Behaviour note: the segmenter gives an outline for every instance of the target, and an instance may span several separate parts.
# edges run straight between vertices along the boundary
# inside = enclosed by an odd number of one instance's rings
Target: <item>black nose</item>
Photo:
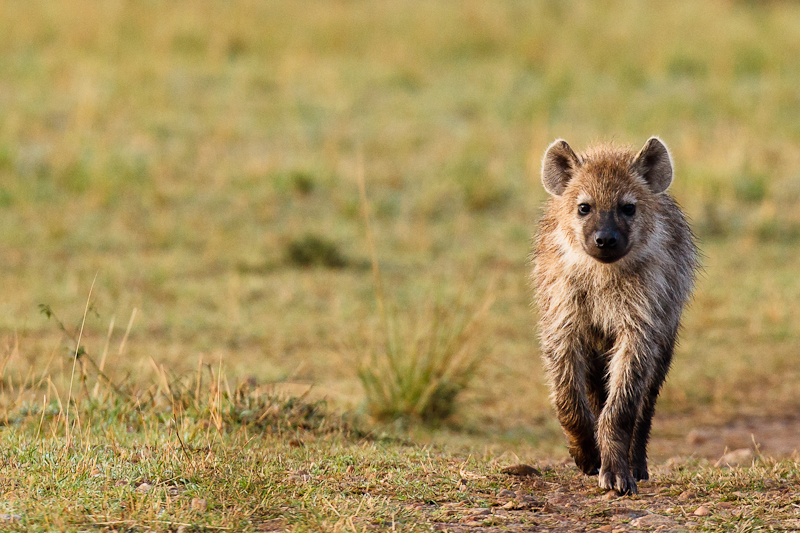
[[[599,230],[594,235],[594,239],[595,243],[598,248],[614,248],[618,241],[618,236],[615,231]]]

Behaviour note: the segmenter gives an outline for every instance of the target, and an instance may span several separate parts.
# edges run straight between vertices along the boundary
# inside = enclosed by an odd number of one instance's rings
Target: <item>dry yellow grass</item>
[[[690,213],[701,239],[705,267],[658,413],[721,417],[792,412],[800,405],[800,319],[798,315],[800,246],[800,107],[798,103],[800,6],[787,2],[484,2],[245,2],[141,3],[79,1],[0,4],[0,255],[0,333],[5,339],[3,383],[7,390],[48,374],[63,396],[71,362],[62,334],[38,312],[37,304],[50,304],[70,329],[78,323],[95,273],[94,310],[86,319],[85,348],[98,361],[114,318],[106,372],[116,380],[156,380],[150,357],[179,376],[195,371],[199,361],[224,366],[230,379],[289,382],[286,387],[329,399],[339,409],[355,409],[364,401],[355,370],[378,322],[356,183],[357,149],[363,147],[368,190],[374,207],[376,238],[387,294],[410,317],[436,300],[478,302],[496,274],[495,303],[484,322],[490,353],[464,396],[458,420],[482,443],[511,440],[548,448],[560,445],[542,378],[527,279],[529,242],[545,194],[538,181],[539,157],[550,139],[563,136],[578,148],[598,138],[638,144],[658,133],[672,148],[678,172],[673,192]],[[345,269],[298,268],[286,261],[288,244],[307,235],[321,236],[349,259]],[[139,309],[123,353],[117,350],[133,308]]]

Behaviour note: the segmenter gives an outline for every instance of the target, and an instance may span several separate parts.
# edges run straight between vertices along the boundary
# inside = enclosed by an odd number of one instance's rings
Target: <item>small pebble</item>
[[[714,467],[723,467],[748,466],[752,464],[754,456],[753,452],[748,448],[743,448],[741,449],[734,450],[725,454],[715,463]]]
[[[680,501],[685,501],[696,498],[696,493],[686,490],[688,491],[683,491],[678,497],[679,502]]]
[[[635,527],[641,529],[667,529],[678,524],[668,517],[657,514],[647,514],[631,521],[630,524]]]
[[[602,496],[602,499],[607,500],[614,500],[619,498],[620,496],[615,490],[611,490]]]
[[[197,498],[192,498],[191,505],[192,509],[203,512],[205,512],[207,508],[207,502],[205,499]]]
[[[696,509],[693,514],[696,516],[709,516],[711,513],[707,506],[702,505]]]
[[[568,495],[561,493],[554,493],[547,498],[548,502],[558,505],[564,505],[569,503],[572,501],[572,497]]]
[[[639,510],[622,507],[616,507],[611,510],[612,514],[618,516],[626,518],[637,518],[645,515],[648,513],[645,511]]]
[[[529,465],[523,464],[517,464],[505,468],[501,470],[502,473],[517,476],[523,477],[534,476],[541,476],[541,472],[537,469]]]
[[[513,498],[517,496],[517,493],[513,491],[506,489],[502,489],[498,491],[497,496],[503,498]]]

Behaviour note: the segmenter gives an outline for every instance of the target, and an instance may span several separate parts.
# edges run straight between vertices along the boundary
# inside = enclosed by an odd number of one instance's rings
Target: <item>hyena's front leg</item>
[[[636,481],[649,480],[649,474],[647,460],[647,446],[657,399],[671,363],[674,346],[674,336],[659,349],[659,359],[655,365],[653,375],[637,420],[635,424],[629,454],[631,474]]]
[[[587,377],[586,381],[587,389],[587,395],[591,409],[597,419],[600,415],[607,400],[608,392],[608,374],[607,363],[605,354],[594,350],[587,362]]]
[[[590,407],[586,393],[586,364],[583,350],[565,338],[561,338],[563,342],[547,343],[545,349],[544,360],[551,384],[551,399],[568,440],[568,449],[576,464],[585,474],[596,475],[601,463],[596,438],[596,419]]]
[[[613,489],[623,494],[637,494],[637,486],[630,469],[629,456],[634,429],[652,372],[649,366],[652,362],[652,349],[636,339],[623,336],[618,339],[609,369],[609,395],[605,406],[599,418],[597,436],[602,462],[600,471],[599,486],[605,489]]]

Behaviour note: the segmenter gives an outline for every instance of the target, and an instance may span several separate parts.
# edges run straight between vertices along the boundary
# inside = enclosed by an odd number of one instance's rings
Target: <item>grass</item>
[[[408,417],[430,423],[440,423],[455,415],[457,398],[476,377],[485,349],[480,344],[479,331],[482,319],[490,304],[489,299],[486,304],[471,316],[463,309],[437,305],[411,324],[399,324],[396,311],[384,324],[384,329],[367,356],[359,365],[358,376],[365,390],[367,410],[379,420]]]
[[[800,259],[800,106],[797,101],[800,6],[790,2],[540,2],[468,0],[457,5],[409,0],[387,3],[333,2],[125,3],[80,1],[0,4],[0,287],[0,407],[8,416],[3,438],[6,508],[39,529],[90,528],[91,502],[106,501],[108,529],[180,528],[177,523],[254,529],[292,506],[304,509],[285,523],[299,530],[391,526],[392,513],[408,528],[445,517],[425,499],[460,500],[455,471],[471,454],[475,472],[493,477],[504,453],[557,462],[565,453],[542,375],[528,283],[530,241],[545,195],[538,178],[541,153],[554,138],[565,137],[576,149],[606,138],[638,146],[655,133],[669,144],[677,167],[672,192],[689,214],[700,238],[704,268],[657,414],[656,438],[671,419],[685,429],[748,417],[783,418],[800,408],[800,333],[798,263]],[[397,309],[397,323],[413,332],[414,316],[442,301],[476,308],[492,282],[493,305],[480,321],[486,352],[446,425],[407,429],[398,434],[430,448],[324,434],[311,443],[230,419],[219,431],[208,407],[208,436],[185,434],[187,446],[212,446],[215,455],[187,458],[163,416],[146,410],[139,425],[90,410],[93,402],[135,413],[142,396],[105,398],[111,383],[121,391],[149,391],[163,403],[174,380],[221,369],[235,383],[273,384],[275,393],[312,404],[324,398],[332,413],[367,411],[357,365],[381,327],[359,199],[358,174],[364,170],[386,299]],[[754,471],[715,471],[700,463],[662,473],[658,483],[685,488],[695,482],[748,488],[759,477],[795,476],[795,463],[764,461]],[[349,479],[337,472],[308,487],[285,477],[347,457],[375,474],[369,488],[381,501],[342,493],[334,481]],[[743,530],[788,520],[788,506],[759,499],[747,488]],[[70,395],[82,424],[65,450],[64,420],[38,419],[20,415],[42,405],[63,414]],[[111,477],[83,475],[95,459],[117,469]],[[177,470],[195,473],[196,493],[172,481]],[[391,491],[414,495],[417,511],[401,506]],[[86,298],[96,274],[91,303],[75,358]],[[136,493],[136,481],[157,478],[158,490]],[[38,311],[46,303],[64,323],[61,329]],[[182,496],[166,515],[161,514],[174,485]],[[408,482],[381,484],[380,468]],[[415,478],[422,464],[442,478]],[[91,500],[78,489],[91,486],[105,495]],[[724,529],[726,523],[704,518],[699,527]],[[477,482],[483,495],[503,480]],[[106,449],[112,434],[119,444],[119,457]],[[367,431],[398,431],[366,421]],[[72,364],[77,363],[73,394],[68,394]],[[125,462],[148,449],[146,461]],[[264,515],[246,519],[246,507]]]
[[[98,397],[79,395],[75,403],[74,439],[69,447],[61,436],[63,411],[55,401],[26,405],[6,414],[0,457],[4,468],[0,520],[7,531],[80,531],[92,528],[107,531],[276,531],[449,530],[478,531],[492,525],[509,531],[614,528],[652,529],[658,526],[699,530],[796,529],[798,463],[756,457],[752,466],[719,469],[702,460],[674,461],[655,468],[658,482],[642,482],[639,496],[609,499],[592,480],[557,462],[534,460],[540,473],[528,478],[506,475],[500,471],[520,458],[491,452],[463,454],[366,433],[319,404],[276,396],[265,387],[247,383],[222,393],[217,386],[226,379],[209,371],[208,379],[197,382],[173,380],[141,390],[127,389],[123,398],[104,387]]]
[[[244,383],[231,390],[224,378],[208,367],[199,369],[195,380],[170,379],[161,367],[163,380],[148,389],[102,387],[100,395],[81,394],[76,400],[70,432],[72,440],[63,439],[65,410],[58,400],[46,400],[40,405],[23,402],[17,410],[5,413],[2,462],[13,471],[4,479],[4,528],[24,530],[80,530],[90,527],[129,530],[138,526],[166,532],[183,525],[194,529],[239,528],[280,514],[280,508],[269,496],[283,481],[283,452],[302,460],[294,448],[302,448],[307,440],[342,442],[359,432],[339,416],[327,412],[324,405],[276,395],[267,387]]]
[[[305,235],[302,237],[291,241],[286,247],[287,251],[286,253],[287,261],[292,265],[303,267],[317,266],[321,266],[329,268],[341,268],[347,265],[347,258],[342,255],[337,245],[315,235]]]
[[[48,303],[65,316],[77,317],[94,273],[97,316],[87,317],[86,347],[99,352],[113,316],[119,323],[139,309],[125,358],[109,357],[108,367],[122,375],[148,373],[148,353],[177,372],[191,372],[199,359],[225,359],[233,374],[317,384],[314,391],[347,410],[364,401],[345,346],[368,346],[376,309],[356,185],[359,145],[363,155],[387,291],[402,311],[484,293],[496,272],[496,302],[485,323],[494,347],[462,413],[472,425],[502,432],[542,427],[551,414],[541,375],[527,281],[530,240],[545,194],[537,180],[541,151],[558,135],[579,147],[606,137],[636,144],[657,133],[671,146],[678,170],[673,192],[689,212],[700,235],[706,265],[661,408],[735,414],[740,404],[763,406],[764,387],[781,375],[781,399],[765,403],[778,412],[792,411],[800,402],[793,357],[800,335],[792,308],[800,287],[791,274],[800,223],[794,204],[799,196],[793,21],[800,15],[791,3],[749,4],[708,2],[661,6],[614,2],[598,6],[469,2],[462,10],[410,1],[385,7],[321,3],[303,17],[287,4],[198,5],[189,12],[179,6],[158,6],[158,17],[136,5],[115,10],[103,3],[39,6],[23,14],[12,5],[2,6],[5,118],[0,129],[0,235],[4,257],[0,331],[18,335],[26,355],[8,363],[20,373],[44,367],[59,337],[36,312],[38,303]],[[78,32],[74,18],[96,21]],[[341,268],[306,268],[306,264],[345,265]],[[704,20],[720,21],[710,33]],[[760,365],[747,364],[758,352]]]

